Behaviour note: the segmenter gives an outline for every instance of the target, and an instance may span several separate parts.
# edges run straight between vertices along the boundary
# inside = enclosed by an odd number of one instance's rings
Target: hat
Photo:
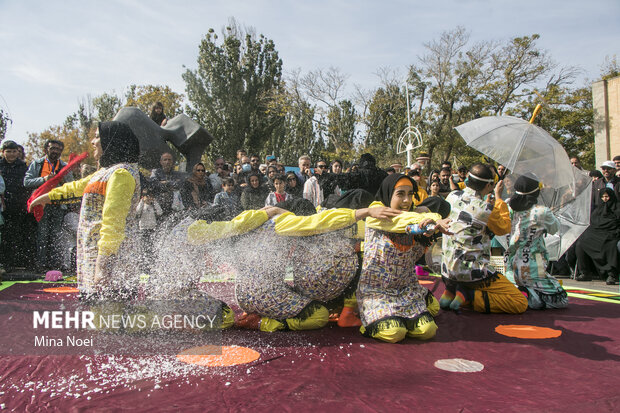
[[[612,161],[606,161],[602,163],[600,167],[602,168],[605,167],[612,169],[616,169],[616,166],[614,162]]]

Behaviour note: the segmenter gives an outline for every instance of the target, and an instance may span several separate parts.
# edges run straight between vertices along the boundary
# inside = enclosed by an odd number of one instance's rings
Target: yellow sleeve
[[[257,228],[269,219],[265,210],[246,210],[230,221],[219,221],[208,223],[202,219],[195,222],[188,227],[187,233],[188,243],[195,245],[200,245],[212,241],[246,233]]]
[[[457,184],[460,190],[466,189],[465,188],[466,186],[464,182],[460,181]]]
[[[132,198],[136,187],[136,182],[130,172],[125,169],[120,168],[115,171],[107,182],[102,214],[102,223],[100,233],[101,236],[98,242],[98,252],[102,255],[111,255],[116,253],[125,237],[125,233],[126,219],[130,211]]]
[[[510,215],[507,204],[502,199],[497,199],[494,206],[493,210],[490,215],[487,225],[488,227],[494,234],[499,236],[508,234],[511,230],[511,222]]]
[[[84,190],[92,177],[93,173],[85,178],[75,181],[68,182],[61,186],[53,189],[48,193],[48,195],[51,201],[82,197]]]
[[[355,216],[355,210],[343,208],[332,209],[324,210],[319,213],[308,216],[297,216],[291,213],[282,214],[275,218],[275,230],[279,235],[288,236],[309,236],[333,231],[345,228],[354,225],[356,221]]]
[[[381,220],[370,217],[366,218],[366,226],[371,228],[394,233],[405,233],[407,225],[419,223],[426,219],[430,219],[437,221],[441,219],[441,215],[436,213],[426,213],[404,212],[389,220]],[[375,201],[370,206],[370,208],[384,206],[381,202]]]
[[[419,202],[414,196],[413,198],[414,206],[418,206],[421,203],[427,198],[428,198],[428,194],[426,190],[424,188],[420,187],[418,187],[418,195],[420,199]]]

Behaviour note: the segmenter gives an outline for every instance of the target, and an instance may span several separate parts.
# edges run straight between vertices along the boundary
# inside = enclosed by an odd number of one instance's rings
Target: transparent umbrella
[[[506,167],[512,175],[508,180],[516,179],[519,175],[532,174],[544,185],[538,201],[550,208],[561,223],[561,228],[556,237],[548,237],[547,246],[552,260],[561,256],[589,225],[591,188],[591,180],[588,175],[572,166],[565,150],[556,140],[543,129],[523,119],[507,116],[480,117],[455,128],[468,145]],[[510,182],[507,182],[508,191],[511,187]]]

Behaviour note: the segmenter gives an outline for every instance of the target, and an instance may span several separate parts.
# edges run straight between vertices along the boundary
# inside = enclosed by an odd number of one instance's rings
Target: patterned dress
[[[413,235],[393,233],[367,227],[365,237],[363,265],[357,292],[357,298],[362,322],[365,327],[375,322],[391,317],[401,317],[407,319],[415,319],[427,312],[426,297],[428,290],[420,285],[416,276],[414,263],[424,254],[424,247],[414,242]]]
[[[279,320],[293,317],[300,313],[307,305],[311,303],[312,299],[297,292],[284,281],[286,265],[286,255],[287,247],[285,237],[278,236],[275,230],[275,219],[270,219],[260,227],[243,236],[235,246],[235,253],[230,256],[240,257],[232,263],[237,270],[235,293],[237,302],[244,311]]]
[[[138,168],[136,164],[118,164],[99,170],[91,178],[84,190],[82,200],[82,204],[78,229],[77,250],[77,267],[78,287],[82,293],[94,293],[94,280],[97,258],[99,254],[98,243],[101,237],[101,229],[103,218],[103,207],[108,189],[107,184],[113,173],[119,169],[126,169],[136,181],[136,187],[132,195],[130,213],[126,219],[129,225],[134,219],[133,212],[139,200],[140,188],[140,181]],[[119,283],[118,288],[126,287],[125,281],[127,276],[138,276],[135,270],[135,259],[132,260],[130,251],[136,251],[129,246],[139,237],[126,237],[118,251],[118,257],[112,270],[114,277]]]
[[[445,200],[451,204],[451,211],[449,217],[452,221],[450,229],[455,235],[442,237],[442,275],[449,280],[459,282],[476,282],[484,280],[494,275],[496,270],[490,264],[490,237],[491,233],[487,225],[494,207],[479,197],[472,188],[463,189],[451,192]]]
[[[547,232],[553,234],[559,230],[560,223],[547,207],[536,205],[526,211],[512,212],[512,229],[508,248],[504,258],[506,265],[506,274],[507,278],[521,287],[528,290],[528,303],[530,308],[539,309],[547,307],[552,308],[563,308],[567,306],[567,294],[557,280],[546,272],[548,256],[543,236]]]
[[[294,242],[294,250],[291,255],[294,271],[294,286],[297,291],[314,300],[326,302],[338,297],[351,282],[355,276],[358,265],[357,255],[355,251],[355,241],[349,238],[350,228],[333,232],[307,237],[289,237],[289,240]]]

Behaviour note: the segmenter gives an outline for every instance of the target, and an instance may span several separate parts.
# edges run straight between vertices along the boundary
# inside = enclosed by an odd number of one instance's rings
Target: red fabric
[[[620,364],[620,324],[618,304],[590,301],[571,297],[568,310],[529,311],[522,315],[480,314],[465,310],[460,314],[442,311],[436,319],[439,328],[436,338],[426,343],[408,339],[398,344],[383,343],[361,336],[356,328],[340,328],[332,324],[321,331],[266,333],[244,330],[228,330],[224,332],[224,344],[249,347],[261,353],[260,359],[250,364],[219,368],[196,368],[181,376],[163,375],[156,378],[122,379],[129,371],[109,367],[124,362],[122,358],[109,359],[103,356],[97,361],[77,356],[50,356],[0,357],[0,381],[1,401],[8,410],[31,411],[43,410],[82,411],[132,410],[139,411],[335,411],[461,411],[552,412],[617,411],[620,401],[616,386]],[[528,340],[506,337],[493,332],[498,324],[525,324],[560,329],[563,334],[556,339]],[[41,289],[51,284],[16,284],[0,293],[0,300],[17,299],[21,300],[50,299]],[[484,364],[484,370],[476,373],[452,373],[434,368],[435,360],[459,357]],[[234,297],[232,284],[210,284],[207,290],[218,298]],[[57,300],[73,299],[74,295],[52,296]],[[141,367],[145,372],[160,360]],[[439,286],[435,294],[438,298],[443,288]]]
[[[274,192],[275,194],[276,200],[278,203],[283,202],[286,200],[286,194],[280,194],[276,192]]]
[[[70,162],[54,176],[34,191],[27,202],[27,208],[30,209],[30,205],[34,200],[40,196],[48,193],[51,189],[55,188],[65,175],[80,164],[80,162],[88,157],[88,153],[85,152],[71,159],[70,157]],[[44,212],[43,206],[36,206],[31,212],[33,213],[37,222],[42,219]]]

